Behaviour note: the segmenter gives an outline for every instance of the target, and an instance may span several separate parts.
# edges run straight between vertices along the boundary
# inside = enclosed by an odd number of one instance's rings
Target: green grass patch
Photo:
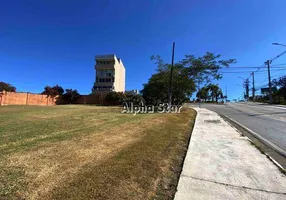
[[[0,108],[0,168],[0,199],[116,199],[172,199],[174,194],[193,125],[196,111],[190,109],[178,114],[149,114],[133,115],[120,113],[120,108],[110,107],[80,106],[56,106],[52,107],[30,106],[5,106]]]

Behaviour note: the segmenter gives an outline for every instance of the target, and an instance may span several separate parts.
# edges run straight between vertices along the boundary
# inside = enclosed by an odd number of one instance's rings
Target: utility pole
[[[226,92],[225,99],[227,103],[227,85],[226,87]]]
[[[172,55],[172,63],[170,71],[170,75],[169,90],[169,99],[168,103],[169,111],[171,111],[172,97],[172,84],[173,74],[174,58],[175,42],[173,42]]]
[[[252,97],[254,103],[255,100],[255,83],[254,72],[252,72],[252,85],[253,83],[252,90]]]
[[[272,61],[268,60],[266,62],[268,69],[268,79],[269,93],[269,102],[271,105],[273,101],[272,94],[272,88],[271,81],[270,70],[270,66],[271,62]]]
[[[249,79],[247,77],[246,82],[246,90],[247,100],[249,100]]]
[[[201,95],[200,92],[201,94],[200,87],[200,80],[198,80],[198,85],[199,99],[199,108],[201,108]]]
[[[245,94],[244,97],[247,102],[249,98],[249,79],[247,78],[244,83],[245,90]]]

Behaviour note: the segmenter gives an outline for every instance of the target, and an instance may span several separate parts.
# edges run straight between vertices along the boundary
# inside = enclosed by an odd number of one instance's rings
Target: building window
[[[115,63],[114,59],[113,61],[96,61],[97,64],[115,64]]]
[[[96,90],[101,90],[102,87],[100,86],[95,87]]]
[[[100,77],[110,77],[114,76],[114,70],[112,69],[108,69],[110,70],[98,70],[97,72],[97,76]]]
[[[114,70],[110,69],[108,70],[106,70],[106,76],[108,77],[112,77],[110,76],[114,75]]]

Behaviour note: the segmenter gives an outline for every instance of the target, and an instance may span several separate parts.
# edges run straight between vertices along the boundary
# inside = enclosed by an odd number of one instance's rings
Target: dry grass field
[[[178,174],[180,173],[182,161],[185,154],[195,117],[195,111],[189,109],[177,114],[141,114],[133,115],[120,113],[120,108],[111,107],[79,106],[68,105],[48,107],[40,106],[0,106],[0,199],[141,199],[171,199],[176,187]]]

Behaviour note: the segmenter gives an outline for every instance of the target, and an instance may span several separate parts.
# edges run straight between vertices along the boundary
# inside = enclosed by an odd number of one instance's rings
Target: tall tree
[[[218,85],[214,84],[209,84],[207,87],[207,89],[210,93],[212,100],[212,101],[216,100],[214,101],[218,102],[218,98],[222,98],[223,96],[222,90],[221,89]]]
[[[196,95],[197,98],[202,99],[206,102],[208,98],[208,88],[207,87],[203,87],[199,89]]]
[[[170,74],[168,70],[164,70],[158,69],[157,73],[153,74],[147,83],[143,85],[143,89],[141,92],[144,98],[148,104],[156,104],[162,102],[166,103],[168,100],[168,90],[169,80]],[[192,79],[189,79],[186,73],[183,73],[182,68],[178,66],[174,66],[173,74],[172,91],[172,102],[176,104],[180,104],[184,101],[190,97],[195,90],[195,85]]]
[[[217,95],[217,91],[218,93],[219,87],[218,86],[213,84],[209,84],[207,87],[210,92],[212,102],[213,100],[214,102],[214,100]]]
[[[215,55],[215,54],[208,52],[203,56],[197,58],[193,55],[186,55],[185,57],[180,63],[185,69],[189,77],[193,79],[198,85],[203,84],[205,85],[209,83],[213,80],[218,80],[222,78],[222,74],[218,72],[221,69],[227,67],[236,62],[236,61],[237,60],[233,59],[222,60],[220,54]]]
[[[15,87],[12,85],[8,83],[4,82],[0,82],[0,92],[3,91],[12,92],[16,92],[16,87]]]
[[[283,94],[284,100],[285,102],[286,100],[286,76],[283,76],[279,78],[277,82],[277,84],[279,87],[279,92]]]
[[[224,60],[220,59],[221,55],[216,55],[212,53],[207,52],[204,56],[200,57],[196,57],[193,55],[186,55],[184,59],[175,64],[174,68],[174,72],[172,90],[173,103],[179,102],[183,102],[187,98],[189,98],[194,91],[201,85],[205,85],[209,84],[213,79],[217,80],[222,78],[222,74],[219,73],[219,69],[227,67],[231,64],[237,61],[233,59]],[[143,85],[144,87],[142,91],[141,91],[145,100],[148,102],[157,101],[158,99],[162,101],[167,101],[170,72],[171,66],[163,61],[160,56],[152,56],[150,60],[154,60],[157,67],[157,72],[149,79],[148,83]]]
[[[71,105],[71,103],[75,103],[76,101],[80,96],[80,95],[77,90],[70,89],[66,89],[64,95],[63,93],[63,98],[64,100],[69,102]]]
[[[41,93],[43,94],[51,96],[56,96],[60,95],[59,96],[63,95],[64,91],[64,90],[61,86],[57,85],[56,85],[52,87],[48,86],[45,87],[43,92]]]

